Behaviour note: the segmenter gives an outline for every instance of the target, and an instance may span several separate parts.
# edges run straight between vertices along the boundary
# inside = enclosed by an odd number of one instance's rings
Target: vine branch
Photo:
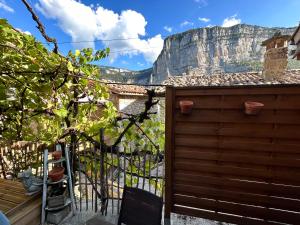
[[[34,11],[33,10],[33,9],[27,1],[28,0],[22,0],[27,9],[31,14],[32,15],[32,19],[37,23],[37,27],[40,32],[44,38],[45,38],[47,42],[50,42],[54,44],[54,47],[53,52],[57,54],[58,54],[58,45],[56,39],[54,38],[49,37],[46,33],[45,28]]]
[[[111,146],[106,145],[105,143],[101,143],[90,136],[84,132],[76,130],[72,128],[69,128],[67,132],[58,139],[62,139],[68,136],[76,133],[80,135],[90,142],[94,144],[97,149],[101,149],[103,151],[107,151],[109,148],[111,153],[115,154],[119,151],[117,148],[118,144],[119,144],[126,133],[130,128],[138,123],[143,123],[144,120],[149,119],[150,119],[150,115],[154,112],[150,112],[151,108],[159,102],[158,100],[154,101],[155,94],[154,90],[147,90],[148,98],[148,99],[145,103],[145,107],[144,111],[139,114],[135,115],[128,115],[127,119],[130,121],[116,140]],[[117,121],[123,120],[125,118],[117,118]]]

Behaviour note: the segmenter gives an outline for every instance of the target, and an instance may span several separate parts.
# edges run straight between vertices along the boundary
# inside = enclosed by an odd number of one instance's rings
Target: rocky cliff
[[[138,71],[136,71],[125,69],[118,68],[114,67],[105,66],[101,66],[99,67],[100,73],[100,78],[102,79],[109,80],[122,83],[129,83],[148,84],[150,81],[150,76],[152,73],[152,68],[147,69]]]
[[[260,45],[265,40],[273,36],[276,31],[280,31],[284,34],[292,34],[296,28],[270,28],[242,24],[227,28],[220,27],[202,28],[190,30],[183,33],[173,35],[165,39],[163,49],[153,66],[152,83],[159,83],[171,76],[181,75],[196,68],[200,73],[207,74],[212,74],[216,72],[242,72],[247,71],[260,70],[262,66],[265,48]]]

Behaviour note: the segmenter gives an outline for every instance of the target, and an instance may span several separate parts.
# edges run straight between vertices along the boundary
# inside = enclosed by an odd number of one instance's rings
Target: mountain
[[[194,29],[167,37],[164,42],[164,47],[153,66],[153,72],[151,80],[154,83],[159,83],[171,76],[181,75],[196,68],[200,74],[212,74],[218,72],[240,72],[261,70],[262,68],[265,50],[261,45],[263,41],[273,36],[275,32],[279,31],[283,34],[292,34],[296,28],[270,28],[244,24],[240,24],[227,28],[216,26],[215,27]],[[294,60],[289,63],[289,67],[298,67],[299,64],[295,65]]]
[[[139,71],[135,71],[113,67],[103,66],[99,66],[100,72],[100,77],[103,79],[124,83],[129,83],[148,84],[150,81],[150,76],[152,73],[152,68],[147,69]]]

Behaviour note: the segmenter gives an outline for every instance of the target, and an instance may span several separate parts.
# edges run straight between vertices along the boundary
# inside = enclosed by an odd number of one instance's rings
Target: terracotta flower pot
[[[261,110],[264,106],[264,104],[259,102],[246,101],[244,104],[245,106],[245,114],[250,115],[255,115],[259,114]]]
[[[50,179],[54,182],[58,181],[62,179],[64,175],[65,168],[61,166],[56,166],[58,167],[55,167],[50,171],[48,175]]]
[[[192,111],[194,104],[194,102],[189,100],[181,100],[179,103],[179,104],[181,111],[182,114],[190,114]]]
[[[52,154],[53,159],[55,160],[59,160],[62,156],[62,151],[54,151]]]

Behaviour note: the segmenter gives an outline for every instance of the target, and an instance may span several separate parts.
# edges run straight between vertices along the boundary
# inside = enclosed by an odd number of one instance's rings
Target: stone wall
[[[286,47],[282,47],[280,48],[273,48],[268,50],[265,54],[264,69],[263,74],[265,77],[265,78],[270,80],[276,78],[278,78],[283,75],[287,67],[288,61],[288,55],[287,57],[288,52],[288,48]]]
[[[124,96],[119,96],[118,105],[118,109],[123,112],[131,114],[137,114],[142,112],[145,108],[145,101],[147,101],[147,96],[132,96],[128,95],[126,96],[122,95]],[[162,121],[164,121],[165,117],[165,99],[163,98],[155,98],[159,100],[159,103],[150,111],[154,112],[158,112],[157,113]]]

